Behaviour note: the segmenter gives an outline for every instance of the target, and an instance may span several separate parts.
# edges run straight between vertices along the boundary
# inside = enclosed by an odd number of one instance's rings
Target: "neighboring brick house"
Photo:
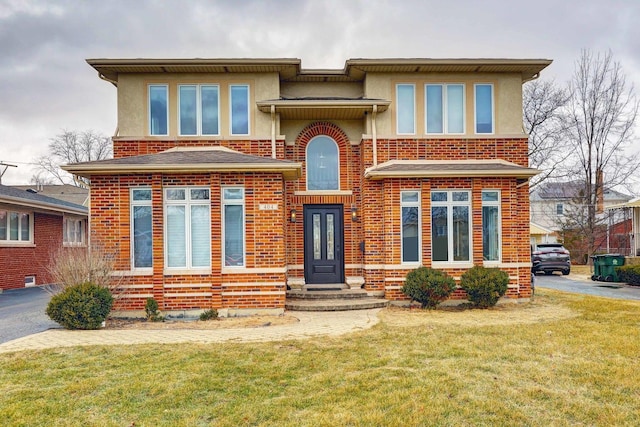
[[[218,308],[229,314],[244,310],[284,311],[287,288],[362,287],[371,294],[393,300],[405,299],[400,290],[407,271],[423,265],[444,270],[457,279],[474,264],[499,267],[510,274],[508,297],[518,301],[531,298],[528,179],[538,171],[528,168],[527,135],[522,132],[522,83],[535,78],[552,61],[509,59],[351,59],[342,70],[305,70],[298,59],[92,59],[87,62],[98,71],[100,77],[116,85],[118,93],[118,134],[113,138],[114,159],[69,165],[65,170],[91,179],[91,240],[117,256],[119,273],[127,278],[128,293],[117,300],[119,310],[142,310],[147,297],[154,297],[165,312]],[[451,299],[465,299],[464,292],[458,289]]]
[[[67,247],[87,247],[87,207],[78,204],[38,194],[36,190],[28,191],[8,186],[0,185],[0,290],[6,290],[50,283],[51,278],[48,272],[49,264],[60,251]]]

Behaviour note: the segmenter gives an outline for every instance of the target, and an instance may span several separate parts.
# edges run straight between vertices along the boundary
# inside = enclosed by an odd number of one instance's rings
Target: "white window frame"
[[[396,103],[396,133],[399,135],[416,135],[416,116],[417,112],[416,103],[416,85],[413,83],[397,83],[395,87],[396,89],[395,99]],[[399,100],[399,91],[398,89],[402,86],[407,86],[412,87],[413,91],[413,101],[412,105],[413,115],[413,128],[411,132],[400,132],[400,114],[401,106]]]
[[[250,84],[230,84],[229,87],[229,134],[233,136],[246,136],[251,134],[251,105],[250,101],[251,99],[250,88]],[[233,133],[233,94],[232,87],[247,87],[247,133]]]
[[[151,136],[165,136],[169,135],[170,131],[169,112],[170,109],[169,92],[168,84],[149,84],[147,87],[147,103],[148,115],[147,113],[148,134]],[[152,133],[151,112],[151,87],[160,87],[164,88],[166,97],[166,119],[166,133],[162,134],[158,133]]]
[[[314,191],[322,192],[326,192],[339,191],[341,187],[340,176],[340,150],[339,146],[335,140],[331,137],[323,134],[324,135],[318,135],[312,138],[309,142],[305,148],[305,152],[306,174],[305,178],[307,191],[316,192]],[[313,190],[309,189],[309,166],[308,157],[309,159],[308,150],[309,148],[315,140],[320,137],[325,137],[334,143],[336,149],[337,155],[337,188],[333,189],[317,190]]]
[[[447,240],[448,244],[447,251],[447,261],[437,261],[433,260],[433,234],[431,238],[432,242],[432,264],[435,266],[450,264],[461,265],[473,264],[473,222],[472,199],[472,191],[468,189],[431,189],[430,199],[432,193],[447,193],[447,202],[430,200],[431,207],[447,207]],[[453,243],[454,239],[453,232],[453,207],[464,206],[468,207],[469,237],[469,260],[454,260],[454,247]],[[453,192],[468,193],[467,201],[453,201]],[[429,233],[434,233],[431,229]]]
[[[192,248],[190,244],[192,239],[191,230],[192,223],[191,218],[191,206],[207,206],[209,222],[208,227],[208,235],[211,236],[211,188],[204,186],[170,186],[163,189],[163,212],[164,225],[163,230],[164,252],[164,265],[165,273],[172,274],[199,274],[211,272],[211,246],[209,250],[209,258],[207,266],[192,266],[193,260]],[[169,267],[168,237],[167,231],[168,221],[167,215],[169,206],[185,206],[185,266]],[[203,200],[191,200],[191,190],[205,190],[209,191],[209,199]],[[172,190],[185,190],[185,200],[168,200],[167,192]]]
[[[495,134],[496,123],[495,106],[495,88],[493,83],[475,83],[474,86],[474,133],[478,135],[490,135]],[[478,108],[477,107],[477,88],[480,86],[489,86],[491,89],[491,126],[492,124],[491,132],[483,132],[479,133],[477,127]]]
[[[489,264],[495,263],[496,264],[500,263],[502,259],[502,218],[501,211],[502,207],[501,200],[501,191],[497,189],[483,189],[481,194],[488,193],[497,193],[498,198],[497,201],[486,201],[482,200],[482,207],[489,206],[493,207],[497,207],[498,217],[497,221],[498,221],[497,227],[498,235],[498,260],[485,260],[484,263]],[[483,230],[483,245],[484,243],[484,228]],[[483,258],[484,256],[484,246],[483,248]]]
[[[455,83],[426,83],[424,86],[425,129],[424,130],[426,135],[462,135],[466,133],[466,85],[463,83]],[[428,127],[428,111],[427,88],[430,86],[438,86],[442,87],[442,106],[443,110],[442,113],[443,127],[442,125],[443,132],[429,132]],[[448,118],[448,86],[462,86],[462,132],[450,132],[448,128],[449,127]]]
[[[221,186],[221,205],[222,209],[221,216],[221,241],[222,263],[222,267],[226,269],[241,268],[245,268],[247,263],[246,256],[246,206],[245,202],[246,198],[246,193],[244,187],[238,186]],[[242,206],[242,217],[243,221],[242,232],[242,236],[243,240],[242,245],[242,265],[226,265],[226,249],[225,206],[227,206],[236,205]],[[242,199],[225,199],[224,195],[225,191],[230,189],[241,190],[242,194]]]
[[[402,190],[400,193],[400,218],[401,260],[401,264],[408,265],[420,265],[422,261],[422,221],[421,198],[421,190]],[[415,261],[404,261],[404,251],[403,218],[402,212],[405,207],[409,208],[413,207],[417,207],[418,211],[418,259]],[[407,194],[410,193],[417,193],[417,201],[403,201],[403,194]]]
[[[151,187],[134,187],[130,189],[130,265],[132,271],[143,271],[150,272],[153,268],[153,249],[151,256],[151,267],[136,267],[134,256],[135,252],[134,216],[134,206],[144,206],[151,207],[152,215],[153,217],[153,208],[152,203],[153,195]],[[151,200],[134,200],[134,191],[151,191]],[[153,228],[153,218],[152,220],[152,230]]]
[[[63,246],[67,246],[71,247],[86,246],[86,224],[87,222],[85,218],[75,216],[65,215],[63,217]],[[75,225],[79,223],[81,232],[80,241],[71,241],[68,239],[70,230],[69,225],[71,223]]]
[[[0,208],[0,211],[6,212],[6,239],[0,240],[0,246],[17,246],[34,245],[34,212],[31,211],[15,210]],[[29,240],[21,240],[22,232],[22,225],[20,219],[18,222],[18,240],[10,240],[10,217],[13,212],[19,215],[24,214],[28,215],[29,221]]]
[[[220,136],[220,86],[217,84],[180,84],[177,89],[178,97],[177,112],[178,132],[179,136]],[[217,88],[217,102],[218,120],[217,133],[203,133],[202,128],[202,89],[207,87],[213,87]],[[196,134],[182,134],[181,107],[181,87],[196,87]]]

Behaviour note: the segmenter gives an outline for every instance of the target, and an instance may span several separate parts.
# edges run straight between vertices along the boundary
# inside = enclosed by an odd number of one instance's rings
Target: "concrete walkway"
[[[61,329],[52,329],[39,333],[20,338],[0,344],[0,353],[78,346],[105,345],[128,345],[156,343],[166,344],[187,343],[255,342],[260,342],[310,338],[316,336],[337,336],[370,328],[379,322],[377,315],[380,309],[369,309],[334,312],[287,312],[287,314],[297,318],[300,322],[284,325],[250,328],[202,330],[187,329],[177,330],[109,330],[73,331]]]

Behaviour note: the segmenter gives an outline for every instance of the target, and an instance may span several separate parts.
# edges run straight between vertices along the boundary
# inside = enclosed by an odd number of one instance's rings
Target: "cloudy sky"
[[[621,63],[630,83],[640,90],[640,0],[541,0],[535,1],[503,0],[308,0],[110,1],[0,0],[0,161],[16,164],[19,168],[9,168],[2,181],[6,184],[28,183],[33,173],[31,162],[35,157],[46,154],[49,139],[63,130],[94,130],[111,136],[116,127],[116,88],[101,80],[84,59],[97,58],[284,57],[301,59],[303,68],[342,68],[347,58],[421,57],[430,58],[543,58],[555,60],[542,76],[564,82],[570,78],[574,63],[583,48],[604,52],[610,49],[615,59]]]

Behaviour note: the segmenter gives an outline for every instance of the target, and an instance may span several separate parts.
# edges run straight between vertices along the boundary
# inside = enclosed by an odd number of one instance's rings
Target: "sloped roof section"
[[[585,185],[584,181],[569,181],[567,182],[545,182],[540,184],[534,191],[532,195],[532,200],[568,200],[583,196],[585,191]],[[605,188],[603,192],[603,197],[605,201],[628,201],[633,197],[609,188]]]
[[[83,215],[87,215],[88,209],[84,206],[58,199],[7,186],[0,185],[0,204],[14,205],[45,210],[50,211]]]
[[[275,172],[282,173],[285,179],[297,179],[301,173],[301,164],[294,162],[245,154],[218,145],[217,147],[178,147],[154,154],[140,155],[121,158],[71,164],[62,166],[62,169],[74,174],[87,177],[98,174],[113,174],[159,172],[168,173],[219,172]]]
[[[365,173],[365,178],[376,179],[414,177],[428,178],[433,177],[504,177],[529,178],[539,173],[537,169],[523,167],[516,164],[498,159],[493,160],[392,160],[367,169]]]
[[[61,185],[14,185],[10,187],[50,197],[79,205],[87,206],[89,194],[88,189],[68,184]]]

